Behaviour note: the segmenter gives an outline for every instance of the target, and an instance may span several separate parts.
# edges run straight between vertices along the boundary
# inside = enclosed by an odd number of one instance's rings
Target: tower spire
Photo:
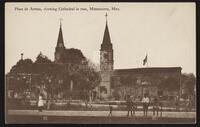
[[[106,24],[103,38],[103,41],[101,45],[101,50],[108,49],[112,50],[112,45],[109,32],[107,21],[107,18],[108,14],[107,13],[105,14],[106,20]]]
[[[103,43],[111,43],[109,31],[107,23],[107,18],[108,14],[107,13],[105,14],[106,20],[106,25],[104,33]]]
[[[63,61],[65,58],[64,59],[65,55],[65,51],[66,49],[64,45],[64,42],[62,30],[62,21],[61,23],[62,19],[63,18],[58,19],[60,20],[60,25],[59,32],[58,36],[57,45],[55,49],[55,62],[63,62]]]
[[[64,43],[62,31],[62,21],[61,23],[62,19],[61,17],[60,20],[60,28],[57,42],[57,47],[64,47]]]

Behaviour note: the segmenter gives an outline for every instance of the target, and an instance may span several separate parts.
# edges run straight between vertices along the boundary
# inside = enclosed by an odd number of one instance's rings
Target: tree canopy
[[[181,79],[181,83],[183,88],[187,89],[189,93],[187,94],[194,94],[194,89],[196,86],[196,79],[194,75],[195,74],[189,73],[184,73],[183,75],[182,73]]]
[[[62,64],[56,63],[52,61],[46,56],[41,53],[37,56],[35,61],[33,63],[31,59],[18,60],[20,61],[18,63],[11,68],[10,72],[11,74],[18,73],[28,73],[40,75],[31,81],[33,82],[34,80],[34,85],[43,85],[47,86],[45,87],[48,93],[50,93],[53,89],[54,93],[62,92],[67,93],[68,93],[70,86],[70,82],[73,81],[74,86],[73,86],[75,90],[78,90],[80,95],[85,93],[82,91],[88,91],[94,89],[96,85],[98,85],[100,81],[100,77],[99,73],[95,70],[95,65],[82,54],[81,50],[71,48],[73,49],[66,49],[66,51],[65,62]]]
[[[79,64],[84,60],[86,60],[86,57],[82,54],[81,50],[72,48],[68,49],[66,49],[65,52],[64,60],[65,58],[64,62],[66,63]]]
[[[11,68],[10,73],[31,73],[33,69],[33,61],[30,59],[26,59],[22,60],[23,59],[19,60],[16,64],[17,65],[15,65]]]

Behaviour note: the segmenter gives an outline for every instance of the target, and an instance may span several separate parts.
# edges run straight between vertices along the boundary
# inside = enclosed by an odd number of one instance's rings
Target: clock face
[[[60,59],[60,54],[58,53],[57,52],[56,57],[57,60]]]
[[[106,52],[101,52],[101,62],[107,62],[108,58],[108,53]]]
[[[101,75],[102,79],[102,81],[109,81],[110,80],[110,76],[106,74],[102,74],[104,75]]]
[[[105,70],[103,71],[107,70],[107,64],[102,64],[101,66],[101,70]]]
[[[59,45],[59,47],[63,47],[63,43],[59,43],[58,47]]]
[[[104,55],[104,59],[108,59],[108,54],[106,52]]]

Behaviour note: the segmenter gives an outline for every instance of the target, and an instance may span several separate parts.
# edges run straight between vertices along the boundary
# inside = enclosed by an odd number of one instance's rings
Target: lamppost
[[[21,60],[23,60],[23,55],[25,54],[21,53]]]
[[[73,80],[70,80],[70,103],[72,101],[72,97],[73,87]]]
[[[61,88],[63,83],[63,79],[59,79],[58,82],[59,86],[58,87],[60,91]],[[59,93],[58,94],[59,96]]]
[[[27,83],[25,84],[29,86],[28,87],[27,91],[31,97],[32,89],[32,82],[31,84],[32,80],[32,74],[31,73],[29,74],[25,74],[23,78],[26,79],[25,83]],[[28,81],[27,79],[28,77]]]
[[[50,109],[50,106],[52,97],[52,93],[51,80],[48,76],[47,78],[48,82],[47,91],[47,109]]]
[[[30,91],[30,96],[32,92],[32,74],[30,72],[29,79]]]

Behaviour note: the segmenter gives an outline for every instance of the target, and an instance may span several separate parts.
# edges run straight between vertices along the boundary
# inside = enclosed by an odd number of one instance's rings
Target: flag
[[[145,58],[143,61],[143,67],[147,62],[147,54]]]

